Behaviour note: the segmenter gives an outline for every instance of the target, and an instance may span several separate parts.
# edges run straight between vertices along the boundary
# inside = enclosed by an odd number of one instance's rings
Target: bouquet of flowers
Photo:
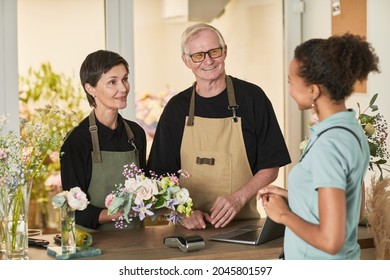
[[[152,171],[150,179],[147,175],[133,163],[124,167],[123,175],[126,177],[125,184],[116,184],[115,190],[105,198],[105,205],[108,209],[108,214],[112,215],[119,212],[123,213],[116,222],[116,226],[120,228],[124,228],[124,220],[128,223],[134,218],[138,218],[142,221],[146,216],[150,216],[153,222],[159,216],[166,220],[176,224],[180,222],[180,218],[184,216],[189,216],[192,211],[192,199],[190,198],[188,190],[179,186],[179,180],[176,175],[156,176]],[[184,176],[189,176],[183,170],[178,172]]]

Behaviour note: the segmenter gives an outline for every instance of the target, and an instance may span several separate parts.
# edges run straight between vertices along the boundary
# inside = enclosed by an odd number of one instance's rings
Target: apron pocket
[[[199,151],[193,161],[193,176],[189,175],[194,179],[190,182],[196,186],[196,192],[209,194],[212,195],[225,195],[231,193],[232,185],[231,177],[232,169],[232,157],[230,153]],[[197,162],[195,158],[210,159],[213,163],[213,165]]]

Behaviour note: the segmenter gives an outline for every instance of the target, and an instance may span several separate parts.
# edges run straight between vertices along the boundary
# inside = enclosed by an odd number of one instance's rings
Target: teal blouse
[[[338,188],[344,190],[346,194],[347,219],[345,240],[344,245],[340,251],[333,256],[310,245],[293,233],[290,229],[286,228],[284,244],[286,259],[360,259],[360,248],[357,242],[358,227],[362,194],[362,183],[367,170],[370,157],[369,148],[365,134],[360,125],[357,121],[353,109],[347,112],[341,112],[333,115],[310,128],[311,137],[301,157],[301,161],[291,171],[288,178],[288,199],[291,210],[303,219],[314,224],[319,224],[318,194],[317,190],[324,187],[331,188]],[[318,136],[321,132],[335,126],[344,126],[354,133],[344,129],[336,128],[331,129]]]

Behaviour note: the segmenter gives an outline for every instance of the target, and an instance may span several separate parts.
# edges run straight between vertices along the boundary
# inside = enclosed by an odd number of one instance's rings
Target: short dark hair
[[[102,75],[106,73],[115,66],[122,64],[125,66],[127,73],[129,72],[129,68],[128,63],[124,58],[117,53],[111,51],[105,50],[98,50],[98,51],[91,53],[86,57],[81,66],[80,71],[80,78],[82,86],[85,92],[90,106],[95,108],[96,106],[95,98],[89,94],[85,88],[85,86],[87,83],[94,87],[96,86]]]

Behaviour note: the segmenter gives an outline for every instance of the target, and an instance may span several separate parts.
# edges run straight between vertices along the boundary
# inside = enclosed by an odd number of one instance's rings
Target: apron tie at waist
[[[214,165],[215,163],[215,159],[213,158],[203,158],[197,157],[196,160],[196,164],[203,164]]]

